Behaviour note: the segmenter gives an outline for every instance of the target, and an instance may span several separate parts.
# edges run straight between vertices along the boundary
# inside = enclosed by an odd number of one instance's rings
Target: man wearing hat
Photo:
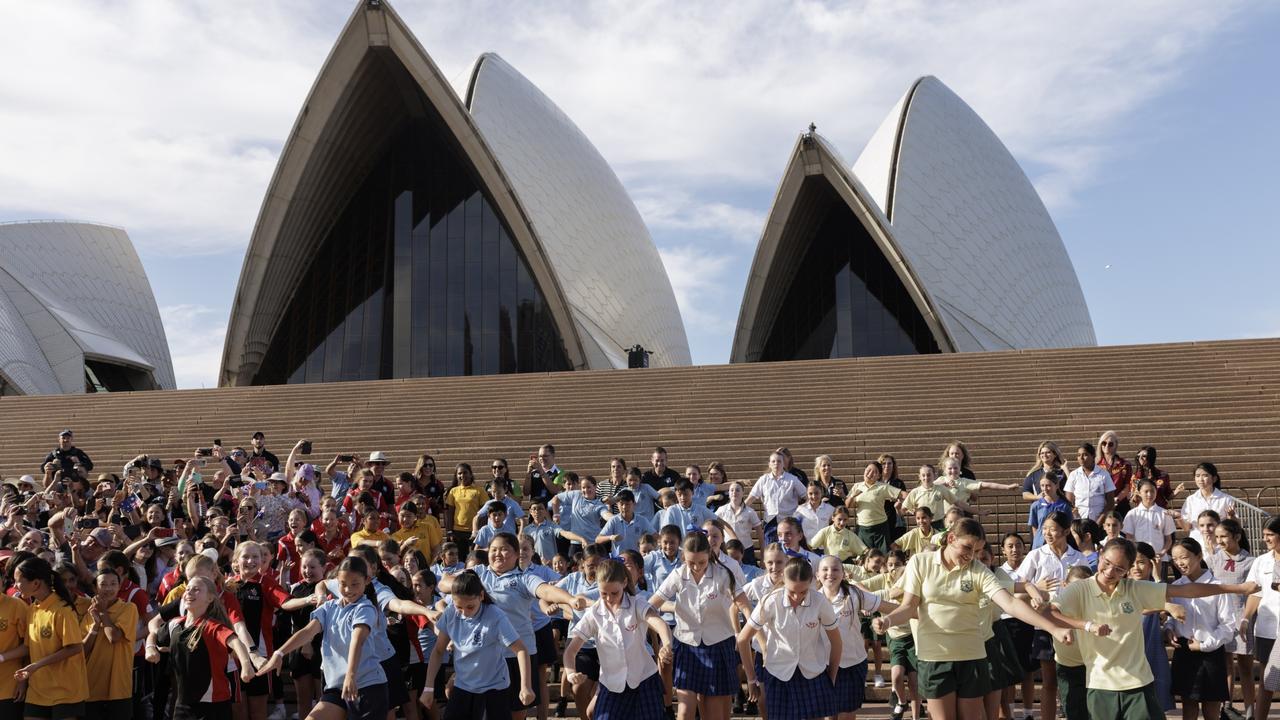
[[[384,476],[385,469],[391,462],[389,457],[384,451],[372,451],[366,463],[366,467],[374,473],[374,482],[373,489],[381,494],[387,507],[395,507],[395,492],[391,484]]]
[[[58,439],[58,446],[47,455],[42,464],[42,468],[51,463],[55,463],[55,469],[60,469],[66,474],[71,474],[78,464],[86,474],[93,469],[93,463],[87,454],[82,450],[73,445],[73,432],[69,429],[65,429],[60,432]]]
[[[265,448],[265,436],[263,432],[258,431],[253,434],[251,441],[252,452],[247,460],[248,464],[258,467],[268,475],[280,470],[278,457]]]

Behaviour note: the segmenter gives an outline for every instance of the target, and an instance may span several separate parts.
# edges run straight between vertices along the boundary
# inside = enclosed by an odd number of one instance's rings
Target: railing
[[[1272,515],[1260,507],[1245,500],[1237,498],[1235,502],[1235,514],[1243,529],[1245,537],[1248,539],[1250,552],[1256,556],[1265,552],[1265,546],[1263,540],[1263,531],[1270,520]],[[1256,499],[1261,500],[1261,491]]]

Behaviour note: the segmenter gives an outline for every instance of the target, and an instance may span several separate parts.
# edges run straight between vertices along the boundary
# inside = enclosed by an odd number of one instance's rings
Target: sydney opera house
[[[168,344],[148,278],[127,234],[120,228],[80,222],[43,221],[0,224],[0,395],[25,395],[161,389],[172,389],[175,385]]]
[[[249,241],[223,347],[219,385],[238,386],[628,367],[630,347],[644,348],[655,366],[690,365],[689,346],[672,286],[645,224],[618,178],[586,136],[549,98],[502,58],[488,53],[477,59],[462,97],[386,2],[361,2],[353,12],[321,69],[283,147]],[[1088,308],[1066,250],[1037,192],[1007,149],[971,108],[934,77],[917,80],[884,120],[852,166],[813,127],[798,138],[782,176],[747,279],[729,359],[741,362],[1095,345]],[[20,394],[173,387],[173,373],[149,286],[123,231],[99,226],[58,224],[0,228],[0,391]],[[42,256],[15,251],[35,233],[85,245],[75,268],[45,279]],[[89,260],[110,245],[110,260]]]

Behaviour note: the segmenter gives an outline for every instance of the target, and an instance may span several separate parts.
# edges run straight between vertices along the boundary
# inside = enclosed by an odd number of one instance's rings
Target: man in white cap
[[[385,468],[390,465],[391,461],[388,455],[382,451],[372,451],[369,456],[365,466],[374,473],[374,482],[373,489],[382,495],[387,507],[394,507],[395,501],[395,492],[391,485],[384,476]]]

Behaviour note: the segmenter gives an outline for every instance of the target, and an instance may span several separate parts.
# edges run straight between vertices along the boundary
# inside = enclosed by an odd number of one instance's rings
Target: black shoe
[[[909,708],[905,705],[896,702],[891,713],[892,720],[903,720],[904,714]]]
[[[750,716],[756,716],[760,715],[759,710],[757,703],[753,701],[750,701],[746,704],[744,714]]]
[[[676,715],[674,709],[668,706],[665,711],[665,720],[675,720]]]
[[[558,718],[564,718],[567,714],[567,699],[562,698],[557,701],[554,712],[554,716]]]

